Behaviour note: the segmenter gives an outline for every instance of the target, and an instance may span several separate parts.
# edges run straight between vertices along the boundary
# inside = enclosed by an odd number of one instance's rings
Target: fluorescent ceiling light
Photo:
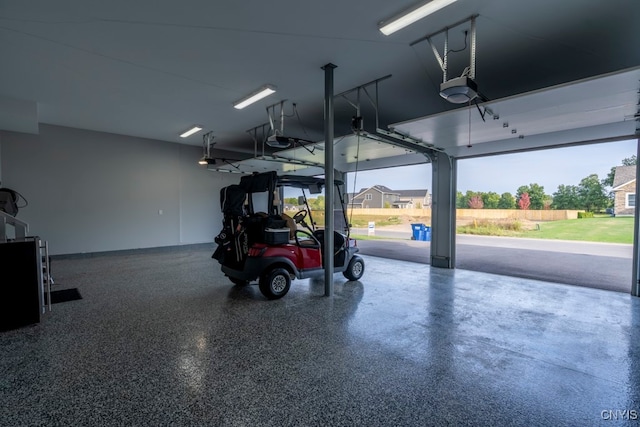
[[[254,103],[261,99],[274,93],[276,88],[272,85],[265,85],[257,91],[235,102],[233,106],[237,109],[243,109],[249,105]]]
[[[186,131],[179,136],[182,138],[186,138],[202,130],[204,128],[203,127],[198,125],[194,125],[192,128]]]
[[[402,13],[402,14],[386,22],[382,22],[380,25],[380,30],[384,35],[389,35],[423,18],[455,2],[457,0],[432,0],[427,3]]]

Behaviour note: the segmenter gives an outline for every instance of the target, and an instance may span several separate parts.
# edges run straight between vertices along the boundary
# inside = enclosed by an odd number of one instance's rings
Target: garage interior
[[[67,0],[60,2],[3,3],[0,7],[3,65],[0,69],[0,181],[29,199],[15,218],[29,225],[28,234],[47,240],[56,286],[79,288],[83,299],[53,305],[37,324],[0,332],[2,413],[8,425],[596,425],[608,420],[634,424],[640,411],[638,321],[638,215],[636,211],[632,293],[627,294],[455,269],[455,181],[457,160],[478,156],[639,138],[640,44],[636,36],[640,5],[632,0],[588,1],[459,0],[391,35],[381,34],[378,24],[415,5],[413,0],[391,3],[375,0],[363,5],[332,1],[302,6],[289,0],[274,5],[253,1],[221,6],[207,2],[113,2],[101,4]],[[237,182],[241,173],[268,170],[306,175],[342,173],[432,162],[434,211],[430,266],[369,256],[364,277],[355,283],[333,277],[327,297],[327,279],[296,281],[284,299],[266,302],[253,287],[235,288],[210,257],[221,222],[219,189]],[[456,104],[441,97],[445,59],[448,78],[473,78],[479,95],[468,103]],[[240,111],[232,103],[268,83],[276,93]],[[185,139],[178,135],[197,123],[201,131]],[[286,135],[280,146],[267,138]],[[7,274],[2,287],[13,285]]]

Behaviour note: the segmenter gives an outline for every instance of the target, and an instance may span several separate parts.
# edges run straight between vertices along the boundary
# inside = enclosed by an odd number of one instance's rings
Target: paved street
[[[457,235],[456,268],[498,274],[548,281],[628,293],[631,289],[632,259],[632,245],[540,239],[529,239],[487,236]],[[377,237],[389,237],[389,240],[359,240],[358,244],[362,254],[429,264],[430,255],[430,242],[409,240],[412,230],[386,230],[379,228],[374,232]],[[367,234],[367,229],[353,229],[352,234]],[[396,240],[404,237],[408,240]]]

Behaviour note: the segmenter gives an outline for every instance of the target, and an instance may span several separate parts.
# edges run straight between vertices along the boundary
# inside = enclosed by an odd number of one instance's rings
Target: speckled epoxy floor
[[[458,270],[431,269],[428,265],[366,257],[366,273],[360,282],[347,282],[337,273],[334,297],[324,297],[323,279],[294,281],[288,295],[277,301],[265,301],[256,286],[236,288],[222,276],[209,247],[187,247],[179,250],[55,260],[52,268],[57,288],[78,287],[84,299],[54,305],[38,325],[0,333],[0,426],[165,426],[372,426],[513,425],[532,426],[637,425],[640,414],[640,300],[625,294]]]

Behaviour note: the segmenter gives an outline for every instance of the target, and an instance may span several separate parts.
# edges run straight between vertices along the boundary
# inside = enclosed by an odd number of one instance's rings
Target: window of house
[[[634,208],[635,206],[635,194],[633,193],[627,193],[626,196],[626,207],[629,208]]]
[[[372,194],[366,194],[365,199],[368,200],[372,200]]]

